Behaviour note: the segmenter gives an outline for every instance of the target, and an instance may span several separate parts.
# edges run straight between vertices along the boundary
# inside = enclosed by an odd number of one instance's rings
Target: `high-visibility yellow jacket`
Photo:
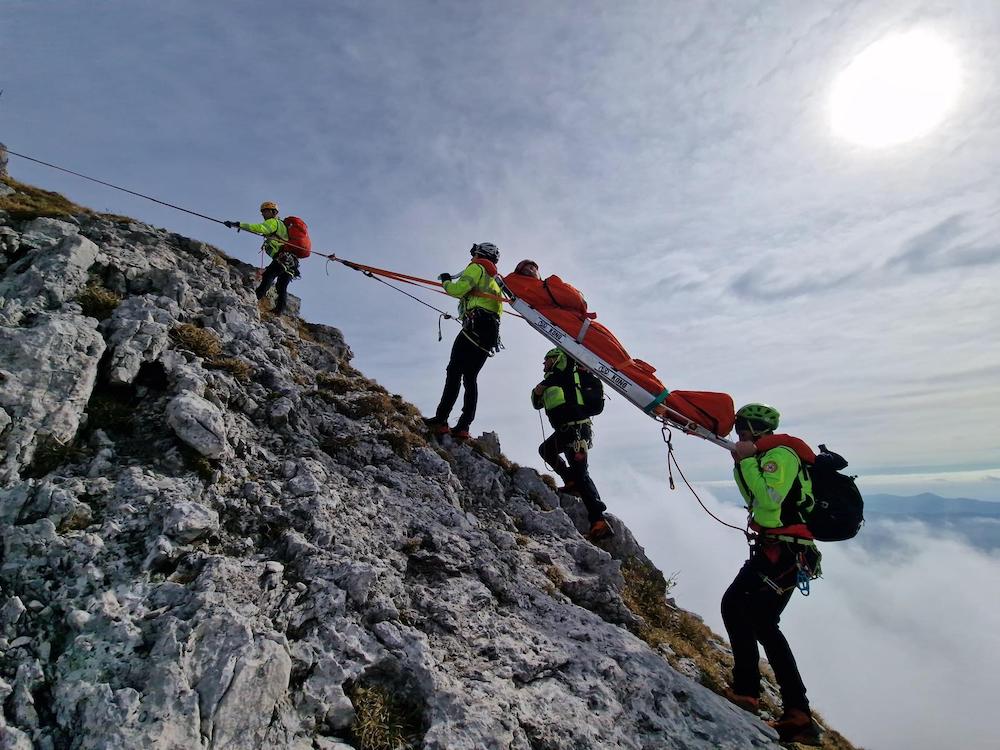
[[[500,286],[481,264],[471,262],[457,279],[442,281],[443,289],[450,295],[459,298],[459,315],[463,316],[472,309],[481,308],[498,315],[501,313],[502,307]],[[493,296],[479,296],[477,292]]]
[[[809,504],[812,500],[812,482],[803,468],[802,462],[793,449],[780,445],[761,454],[744,458],[734,466],[734,478],[755,522],[765,529],[779,528],[802,522],[799,506]]]
[[[256,224],[241,222],[239,226],[243,230],[270,238],[263,243],[262,248],[269,256],[274,257],[283,246],[283,241],[288,239],[288,234],[287,229],[283,221],[279,218],[272,218]]]

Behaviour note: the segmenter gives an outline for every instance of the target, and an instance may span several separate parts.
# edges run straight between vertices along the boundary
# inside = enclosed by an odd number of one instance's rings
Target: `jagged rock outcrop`
[[[381,695],[408,721],[409,746],[433,749],[776,748],[773,731],[670,666],[663,656],[633,634],[642,622],[624,601],[623,560],[649,562],[625,528],[605,550],[580,536],[586,520],[577,499],[556,494],[537,473],[503,460],[495,435],[467,446],[427,444],[416,410],[351,368],[351,351],[335,329],[261,313],[252,292],[252,269],[200,243],[152,227],[86,215],[67,220],[14,221],[1,215],[5,256],[0,267],[0,412],[2,560],[0,567],[0,748],[366,748],[367,702]]]

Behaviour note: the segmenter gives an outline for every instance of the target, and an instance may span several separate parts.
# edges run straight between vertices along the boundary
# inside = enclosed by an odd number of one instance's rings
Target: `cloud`
[[[938,750],[946,746],[980,750],[994,747],[996,735],[993,704],[1000,657],[995,634],[1000,631],[1000,600],[986,592],[983,582],[1000,580],[1000,555],[978,552],[952,537],[930,534],[924,524],[887,522],[879,529],[892,535],[892,548],[870,550],[853,542],[822,545],[824,577],[814,582],[808,599],[796,594],[782,617],[782,627],[793,648],[815,709],[857,745],[885,750]],[[628,474],[602,493],[613,512],[620,512],[650,556],[666,574],[677,572],[676,597],[679,605],[702,616],[715,631],[724,635],[719,608],[719,599],[745,558],[746,547],[741,535],[714,522],[685,490],[674,493],[637,475]],[[698,490],[708,509],[728,522],[740,526],[745,518],[739,507],[716,501],[708,491]],[[622,507],[618,497],[642,497],[646,502]]]
[[[781,274],[763,273],[758,269],[751,269],[739,275],[730,283],[729,288],[732,293],[742,298],[760,301],[786,300],[792,298],[829,292],[855,284],[861,275],[862,271],[854,271],[843,273],[831,273],[813,269],[804,273],[801,269],[784,268]]]
[[[1000,244],[981,244],[969,241],[961,242],[961,238],[969,232],[967,214],[955,214],[913,237],[904,244],[900,253],[888,260],[887,267],[915,274],[925,274],[947,269],[971,268],[1000,263]]]

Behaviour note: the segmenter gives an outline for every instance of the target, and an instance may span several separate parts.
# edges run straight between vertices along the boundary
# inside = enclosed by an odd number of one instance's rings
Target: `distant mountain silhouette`
[[[868,547],[881,547],[891,541],[896,532],[891,521],[923,523],[931,534],[956,536],[977,549],[989,552],[1000,549],[1000,503],[966,498],[946,498],[930,493],[923,493],[918,495],[906,497],[882,494],[866,495],[865,500],[865,512],[866,524],[858,538]]]
[[[934,516],[943,515],[953,515],[991,517],[1000,517],[1000,503],[966,498],[945,498],[932,493],[922,493],[915,496],[897,496],[885,494],[865,495],[865,517],[876,515]]]

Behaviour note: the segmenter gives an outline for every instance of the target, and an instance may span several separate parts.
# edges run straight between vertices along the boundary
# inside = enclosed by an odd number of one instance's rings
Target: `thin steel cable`
[[[96,183],[175,209],[223,225],[224,221],[182,207],[111,183],[94,178],[84,174],[7,149],[9,154],[64,172],[71,174]]]

